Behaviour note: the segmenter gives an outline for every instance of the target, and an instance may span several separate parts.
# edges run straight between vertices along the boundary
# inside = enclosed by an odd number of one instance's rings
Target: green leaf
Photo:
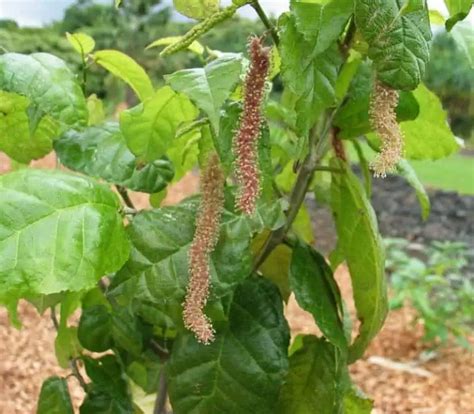
[[[401,13],[402,15],[417,11],[423,10],[425,7],[425,0],[405,0],[405,2],[402,7],[401,9]]]
[[[59,329],[54,345],[55,345],[55,352],[58,363],[61,368],[66,369],[68,368],[71,359],[79,357],[81,354],[82,348],[79,342],[77,335],[77,327],[72,327],[64,326]]]
[[[194,120],[198,116],[198,111],[186,96],[181,94],[175,93],[170,87],[166,86],[157,91],[153,96],[137,106],[122,112],[120,118],[120,126],[129,148],[140,160],[149,161],[153,161],[164,155],[175,137],[178,127],[183,123]]]
[[[0,291],[12,297],[21,297],[25,295],[48,294],[64,291],[77,291],[92,288],[100,277],[119,269],[128,257],[129,245],[123,227],[122,218],[118,213],[120,206],[118,198],[109,188],[90,179],[58,171],[36,170],[29,169],[0,176],[0,270]]]
[[[154,89],[150,79],[143,68],[134,60],[124,53],[114,50],[102,50],[94,53],[93,58],[96,63],[103,67],[114,75],[128,84],[135,92],[141,101],[143,101],[148,98],[152,97],[154,93]]]
[[[86,34],[82,33],[74,33],[72,34],[67,32],[66,35],[67,39],[72,46],[82,57],[84,59],[86,55],[87,55],[93,51],[95,47],[95,42],[93,38]]]
[[[179,42],[183,36],[171,36],[167,37],[161,38],[154,41],[146,47],[147,50],[156,47],[163,46],[167,46]],[[199,56],[203,55],[205,50],[202,44],[196,40],[195,40],[186,48]]]
[[[336,95],[335,88],[339,67],[341,63],[341,56],[335,43],[321,54],[312,53],[312,44],[304,39],[303,35],[298,32],[294,16],[284,15],[280,23],[282,28],[280,46],[280,53],[282,60],[281,72],[284,83],[296,96],[295,108],[297,115],[297,127],[301,133],[306,134],[323,111],[336,103]]]
[[[306,51],[315,55],[325,51],[339,38],[353,12],[353,0],[336,0],[317,2],[295,0],[291,0],[290,8],[295,17],[296,26],[298,31],[303,35],[304,39],[310,43],[312,47]]]
[[[178,12],[182,14],[187,17],[198,20],[201,20],[213,14],[219,10],[220,0],[173,0],[174,6]]]
[[[132,299],[159,306],[161,311],[173,318],[176,323],[181,324],[181,305],[184,299],[188,280],[188,251],[194,236],[197,200],[188,200],[177,206],[167,207],[141,213],[136,216],[128,229],[130,239],[132,243],[131,257],[122,270],[118,273],[111,293],[125,304]],[[229,294],[238,283],[249,275],[251,270],[250,249],[250,231],[246,219],[226,212],[223,217],[219,241],[211,257],[211,277],[212,287],[210,297],[211,302]]]
[[[458,47],[465,55],[469,62],[472,69],[474,69],[474,30],[471,23],[465,22],[458,24],[453,30],[452,28],[451,34],[455,41]]]
[[[327,339],[344,351],[348,346],[344,331],[342,320],[343,312],[340,294],[331,270],[323,257],[309,246],[298,243],[293,250],[293,254],[289,276],[290,286],[295,295],[298,304],[305,310],[311,313],[319,327]]]
[[[336,115],[334,122],[336,126],[340,128],[339,138],[354,138],[368,133],[372,130],[369,118],[369,112],[370,102],[374,81],[372,73],[372,65],[368,63],[364,63],[359,66],[358,71],[349,89],[347,102],[340,108]],[[396,110],[398,122],[416,119],[420,111],[419,103],[412,92],[402,91],[400,95],[399,103]]]
[[[29,99],[15,93],[0,91],[0,150],[4,152],[11,158],[20,163],[28,164],[31,160],[41,158],[52,150],[52,142],[59,132],[58,124],[48,116],[44,116],[33,131],[28,117],[27,110],[30,105]]]
[[[185,94],[202,110],[207,114],[215,132],[219,132],[219,123],[221,107],[234,89],[240,78],[242,67],[242,59],[241,55],[235,54],[224,54],[224,55],[208,64],[203,68],[198,68],[181,70],[169,75],[165,76],[167,83],[175,90]]]
[[[364,395],[356,388],[352,387],[344,396],[344,414],[371,414],[373,409],[373,401]]]
[[[306,205],[303,204],[300,208],[296,217],[292,225],[292,229],[296,234],[296,235],[309,244],[313,244],[315,241],[312,225],[312,220]]]
[[[216,324],[217,333],[215,341],[209,345],[200,345],[190,333],[184,333],[176,339],[168,366],[169,392],[173,409],[176,414],[202,413],[210,414],[235,413],[252,413],[259,414],[275,412],[279,391],[288,369],[287,349],[289,344],[289,333],[288,326],[283,314],[282,300],[276,287],[265,279],[253,277],[243,282],[236,290],[230,307],[228,324]]]
[[[0,56],[0,90],[16,93],[27,97],[35,111],[42,115],[46,115],[61,124],[61,131],[70,128],[79,128],[86,125],[88,116],[85,98],[75,76],[69,69],[64,61],[52,55],[44,53],[36,53],[29,55],[25,55],[13,53],[7,53]]]
[[[456,23],[466,18],[471,10],[473,4],[472,0],[445,0],[446,7],[447,7],[450,14],[450,18],[446,22],[446,28],[449,32],[456,24]]]
[[[135,191],[154,193],[162,190],[172,180],[174,173],[171,163],[166,159],[160,159],[147,164],[140,164],[127,147],[123,136],[117,123],[111,122],[98,126],[90,127],[80,132],[70,130],[55,142],[55,149],[62,164],[71,169],[94,177],[101,178],[109,182],[121,185]]]
[[[78,328],[78,338],[82,346],[87,349],[94,352],[103,352],[109,349],[113,346],[113,340],[111,334],[112,325],[111,316],[105,306],[101,305],[96,305],[82,310],[81,316]]]
[[[357,311],[357,316],[361,323],[358,336],[349,349],[349,359],[351,363],[361,357],[371,340],[381,328],[387,313],[387,290],[384,269],[384,253],[383,244],[378,229],[376,217],[365,192],[356,176],[343,162],[337,162],[335,166],[344,170],[344,174],[333,174],[331,190],[332,196],[332,206],[338,237],[338,249],[344,254],[351,276],[354,299]]]
[[[355,4],[355,19],[357,27],[369,45],[369,57],[373,60],[377,75],[380,80],[395,89],[404,90],[411,90],[416,88],[423,78],[429,57],[429,42],[431,38],[431,33],[427,9],[403,13],[402,11],[404,0],[358,0]]]
[[[37,414],[72,414],[74,413],[66,379],[56,376],[52,376],[45,380],[42,385],[38,402]]]
[[[416,193],[421,209],[421,214],[424,221],[429,217],[431,206],[429,197],[423,185],[417,176],[415,171],[411,165],[405,160],[401,160],[397,165],[397,171],[401,176],[405,178],[410,185],[415,189]]]
[[[458,151],[459,145],[448,125],[447,114],[443,109],[442,105],[438,97],[422,84],[414,91],[414,95],[419,104],[420,110],[419,116],[413,121],[402,122],[400,126],[403,133],[405,144],[405,157],[411,159],[429,159],[434,160],[445,157]]]
[[[87,107],[89,115],[89,119],[88,124],[89,126],[101,124],[103,122],[104,122],[106,117],[105,114],[103,103],[94,93],[87,98]]]
[[[309,414],[318,413],[325,414],[339,413],[341,409],[342,389],[344,361],[341,357],[338,349],[328,342],[313,336],[304,336],[303,341],[303,346],[290,356],[290,368],[288,376],[280,394],[278,414]]]

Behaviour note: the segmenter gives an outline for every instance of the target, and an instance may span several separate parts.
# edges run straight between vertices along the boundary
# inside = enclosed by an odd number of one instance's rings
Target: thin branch
[[[125,187],[118,185],[116,185],[117,190],[127,207],[136,211],[137,211],[132,201],[129,196],[127,189]]]
[[[161,368],[157,393],[153,414],[166,414],[167,390],[167,382],[165,372],[165,367],[164,364]]]
[[[53,306],[52,305],[50,309],[51,313],[51,319],[53,323],[54,327],[56,330],[56,332],[59,328],[59,322],[56,313],[55,307]]]
[[[256,0],[251,3],[251,5],[254,9],[262,22],[264,25],[269,31],[276,46],[280,45],[279,44],[279,37],[277,31],[275,27],[269,19],[265,12],[259,3],[258,0]]]

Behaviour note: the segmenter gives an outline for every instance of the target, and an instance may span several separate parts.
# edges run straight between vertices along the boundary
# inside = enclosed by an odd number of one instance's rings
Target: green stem
[[[280,45],[279,44],[279,39],[277,31],[275,27],[269,19],[265,12],[257,0],[254,1],[252,1],[251,5],[254,9],[262,22],[264,25],[269,31],[276,46]]]

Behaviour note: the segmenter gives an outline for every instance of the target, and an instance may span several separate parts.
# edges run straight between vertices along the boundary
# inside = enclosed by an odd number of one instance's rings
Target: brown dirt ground
[[[420,341],[423,326],[411,324],[414,312],[408,307],[390,314],[382,331],[371,345],[365,358],[354,364],[351,369],[354,380],[360,388],[375,400],[374,414],[474,414],[474,363],[472,353],[455,347],[444,350],[436,357],[417,366],[428,371],[432,376],[426,377],[376,364],[368,360],[372,356],[382,357],[394,362],[410,363],[417,360],[424,347]],[[31,305],[21,302],[18,310],[24,327],[19,331],[10,326],[5,309],[0,309],[0,414],[29,414],[35,412],[36,402],[43,379],[53,374],[68,375],[67,371],[58,368],[54,353],[55,332],[48,314],[41,317]],[[300,333],[317,333],[317,329],[311,316],[297,307],[296,301],[291,299],[286,309],[293,335]],[[190,173],[169,192],[165,204],[176,203],[197,188],[197,179]],[[336,273],[344,297],[350,297],[350,282],[347,270],[342,267]],[[83,394],[75,379],[67,378],[76,405],[82,400]],[[53,168],[56,160],[51,156],[32,164],[41,168]],[[141,194],[132,194],[137,206],[147,206],[147,197]],[[7,159],[0,154],[0,173],[8,171],[9,167]]]

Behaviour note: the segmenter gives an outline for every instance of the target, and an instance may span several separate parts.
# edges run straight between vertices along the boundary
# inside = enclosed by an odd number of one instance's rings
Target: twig
[[[259,3],[258,0],[256,0],[251,3],[251,5],[254,9],[262,22],[264,25],[269,31],[276,46],[280,45],[279,44],[279,39],[277,31],[275,27],[271,22],[263,9]]]
[[[165,372],[165,365],[163,365],[160,372],[158,388],[153,414],[166,414],[167,391],[167,382]]]
[[[129,196],[127,189],[125,187],[118,185],[116,185],[117,190],[127,207],[132,209],[135,211],[137,211],[132,201]]]

